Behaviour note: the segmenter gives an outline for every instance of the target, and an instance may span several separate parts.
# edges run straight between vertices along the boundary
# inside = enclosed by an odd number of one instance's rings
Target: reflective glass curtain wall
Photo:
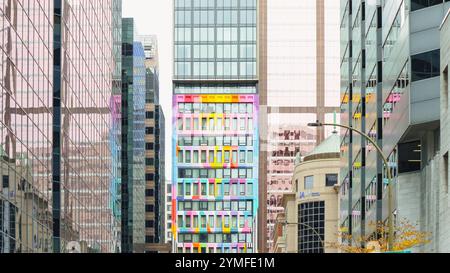
[[[145,53],[141,42],[134,42],[134,20],[131,18],[124,18],[122,22],[122,107],[122,187],[122,209],[121,217],[122,227],[121,233],[122,237],[122,252],[143,252],[145,241],[145,126],[145,102],[146,80]]]
[[[54,1],[19,1],[11,0],[0,3],[1,89],[1,149],[2,175],[0,211],[1,252],[64,252],[66,243],[70,241],[86,241],[90,251],[110,252],[112,248],[112,211],[110,205],[110,180],[113,175],[110,150],[108,143],[111,124],[110,100],[111,96],[113,64],[112,53],[112,1],[61,1],[61,29],[53,30]],[[61,37],[61,57],[54,61],[61,68],[56,70],[59,75],[53,75],[53,36],[55,30],[57,37]],[[53,112],[53,84],[60,77],[60,111]],[[60,229],[61,249],[56,249],[52,246],[53,224]],[[59,202],[54,203],[52,197],[53,173],[58,173]],[[60,203],[60,207],[53,208],[60,211],[59,222],[52,223],[52,205]],[[59,129],[61,138],[56,140],[53,134],[53,122]],[[61,163],[52,168],[52,158]]]
[[[11,253],[52,252],[52,214],[51,210],[52,196],[51,190],[52,182],[52,143],[53,49],[53,1],[29,1],[20,3],[19,1],[1,1],[0,6],[0,89],[1,93],[0,106],[0,157],[1,173],[0,194],[0,253]]]
[[[275,223],[277,214],[284,211],[281,202],[282,193],[291,192],[292,178],[295,156],[299,153],[304,156],[329,135],[334,128],[314,129],[308,128],[307,123],[319,120],[323,122],[334,122],[334,113],[339,113],[339,2],[335,0],[313,0],[303,1],[281,0],[267,0],[267,108],[268,120],[267,145],[268,158],[266,179],[267,183],[267,242],[268,250],[273,250],[273,240]],[[339,123],[339,114],[335,120]]]
[[[100,1],[90,0],[85,1],[69,0],[63,1],[61,26],[62,36],[61,73],[62,79],[61,94],[61,234],[64,242],[71,241],[86,241],[93,252],[111,252],[113,239],[112,222],[112,210],[110,204],[110,180],[113,175],[109,137],[111,125],[111,116],[110,101],[112,93],[112,74],[114,70],[112,29],[113,23],[112,16],[113,0]]]

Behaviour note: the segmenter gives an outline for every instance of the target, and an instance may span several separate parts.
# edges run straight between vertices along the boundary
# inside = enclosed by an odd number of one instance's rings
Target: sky
[[[166,126],[166,179],[171,179],[171,150],[172,142],[171,138],[172,126],[172,66],[173,59],[172,46],[173,38],[172,34],[173,16],[172,12],[173,4],[173,0],[123,0],[123,17],[134,17],[138,35],[157,35],[159,51],[160,81],[160,99],[165,114]]]

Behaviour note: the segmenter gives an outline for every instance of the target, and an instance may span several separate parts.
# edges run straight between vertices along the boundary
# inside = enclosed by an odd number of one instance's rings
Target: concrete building
[[[449,109],[450,101],[449,95],[450,91],[449,86],[450,45],[450,11],[448,11],[441,25],[441,80],[441,153],[441,163],[439,167],[440,179],[440,183],[436,185],[436,196],[438,224],[436,228],[440,231],[433,238],[436,242],[436,251],[448,253],[450,252],[450,210],[449,181],[449,161],[448,157],[450,148],[450,130]]]
[[[262,89],[259,85],[259,13],[263,1],[250,0],[246,1],[181,1],[175,1],[174,10],[175,26],[174,49],[174,108],[172,206],[172,226],[174,251],[188,253],[194,252],[223,253],[253,253],[257,251],[258,227],[266,223],[258,224],[259,202],[259,158],[259,95]]]
[[[338,178],[340,170],[340,138],[337,132],[325,140],[310,153],[304,157],[298,156],[295,162],[296,166],[294,171],[293,180],[294,191],[284,195],[283,200],[284,214],[278,215],[276,226],[277,228],[274,237],[274,252],[295,253],[328,253],[337,252],[337,249],[331,248],[329,244],[338,242],[337,232],[338,234]]]
[[[341,192],[340,223],[341,229],[357,237],[369,238],[375,235],[375,222],[386,222],[389,214],[393,213],[397,223],[403,219],[416,223],[421,231],[431,232],[437,237],[442,231],[438,229],[437,198],[440,173],[438,167],[441,161],[440,142],[440,40],[439,27],[450,5],[447,1],[350,1],[342,0],[341,5],[341,103],[342,123],[362,131],[378,142],[389,161],[394,179],[394,207],[389,211],[387,199],[388,180],[381,159],[372,145],[358,135],[345,130],[342,131],[341,154],[343,166],[341,173]],[[421,251],[439,251],[439,240],[435,239],[432,243],[425,246]]]
[[[329,135],[332,129],[328,128],[305,128],[308,123],[318,120],[332,122],[334,112],[339,112],[339,1],[333,0],[313,0],[303,1],[281,0],[267,0],[266,38],[267,42],[267,93],[265,99],[261,99],[261,112],[265,115],[267,126],[261,142],[261,147],[267,154],[261,153],[261,158],[268,158],[263,163],[267,165],[265,172],[261,171],[260,178],[266,180],[267,196],[266,225],[261,225],[266,231],[265,239],[267,243],[266,251],[272,249],[273,245],[271,239],[277,213],[282,213],[283,209],[275,204],[270,200],[275,196],[280,196],[284,193],[292,190],[291,185],[281,191],[273,185],[282,185],[287,181],[291,181],[296,153],[294,149],[300,149],[303,155],[309,152]],[[282,139],[276,144],[278,137],[273,136],[287,129],[293,133],[292,140],[289,144]],[[290,156],[280,156],[273,152],[281,149],[285,150],[287,144],[291,150]],[[279,167],[279,160],[283,161],[283,173],[272,173]],[[300,133],[300,139],[294,139]]]

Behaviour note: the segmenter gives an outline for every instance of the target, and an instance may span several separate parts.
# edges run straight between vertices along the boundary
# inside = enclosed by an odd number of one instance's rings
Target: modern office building
[[[449,167],[448,155],[450,148],[449,108],[450,103],[449,96],[450,91],[449,86],[450,44],[450,11],[448,11],[441,25],[441,150],[442,162],[441,164],[442,168],[440,172],[441,174],[441,181],[437,198],[440,205],[439,208],[439,227],[440,231],[439,235],[434,239],[439,240],[439,247],[438,251],[448,253],[450,252],[450,218],[449,171]]]
[[[295,152],[281,156],[273,152],[286,147],[284,142],[275,143],[273,136],[288,128],[294,135],[301,131],[300,139],[292,139],[295,149],[299,149],[304,155],[325,139],[331,132],[333,128],[320,128],[312,130],[305,128],[309,122],[318,120],[332,122],[334,112],[339,112],[339,1],[331,0],[315,0],[303,1],[281,0],[267,0],[266,29],[267,48],[265,56],[267,69],[267,94],[260,99],[262,112],[266,117],[267,128],[261,146],[263,150],[260,158],[268,158],[266,165],[266,170],[260,172],[261,179],[267,181],[266,192],[268,202],[266,212],[269,218],[264,220],[268,225],[260,225],[266,235],[264,239],[267,243],[266,251],[273,247],[273,230],[277,213],[283,213],[283,208],[272,204],[270,200],[272,196],[292,191],[292,186],[282,192],[271,186],[291,179],[294,167]],[[280,160],[284,162],[283,173],[273,173],[273,169],[277,169]]]
[[[145,204],[146,208],[145,215],[145,252],[154,253],[171,251],[171,245],[165,244],[165,172],[165,116],[159,101],[159,73],[157,40],[156,36],[137,36],[137,38],[142,44],[144,49],[146,73],[145,110],[145,195]]]
[[[340,137],[336,131],[312,151],[304,156],[297,155],[295,162],[295,169],[292,178],[294,188],[291,193],[284,194],[282,202],[286,212],[280,214],[275,225],[279,232],[274,235],[274,247],[273,252],[290,253],[333,253],[337,252],[335,245],[338,241],[337,231],[338,229],[338,178],[341,166],[340,157]]]
[[[341,193],[340,224],[341,230],[355,237],[369,238],[375,235],[375,223],[380,221],[385,222],[391,212],[397,224],[404,219],[417,224],[422,232],[430,232],[435,236],[440,236],[437,198],[433,198],[439,184],[440,140],[440,44],[439,27],[450,5],[449,1],[352,1],[341,1],[341,97],[342,123],[363,131],[379,143],[389,161],[389,166],[394,179],[393,207],[388,207],[388,183],[381,159],[372,145],[355,133],[343,130],[341,148],[343,168],[341,172]],[[426,251],[440,251],[439,239],[436,239],[422,249]]]
[[[122,252],[128,253],[133,252],[143,253],[145,250],[145,212],[150,212],[153,207],[145,205],[145,189],[146,185],[145,164],[145,152],[146,148],[145,139],[145,113],[146,79],[145,53],[142,43],[135,41],[134,36],[135,28],[133,18],[123,18],[122,25],[122,99],[122,192],[122,212],[121,216],[122,220]]]
[[[121,253],[121,173],[121,153],[122,155],[121,146],[122,142],[121,125],[121,120],[122,82],[122,0],[113,0],[113,44],[114,68],[112,84],[112,94],[110,106],[111,110],[111,119],[112,119],[110,135],[111,158],[113,174],[111,181],[111,198],[110,202],[113,214],[113,232],[114,236],[113,243],[113,251],[117,253]]]
[[[0,202],[0,252],[64,252],[68,241],[85,241],[92,251],[110,252],[113,248],[113,222],[110,191],[113,174],[109,141],[111,122],[110,100],[112,95],[113,53],[113,1],[85,1],[52,1],[19,3],[19,1],[7,1],[0,4],[1,31],[0,46],[1,129],[2,179]],[[15,208],[16,215],[4,213]]]
[[[251,0],[229,1],[202,1],[180,0],[175,2],[175,45],[173,119],[174,128],[173,137],[172,226],[174,252],[195,253],[251,253],[257,251],[258,221],[259,195],[259,115],[258,36],[258,11],[262,1]]]

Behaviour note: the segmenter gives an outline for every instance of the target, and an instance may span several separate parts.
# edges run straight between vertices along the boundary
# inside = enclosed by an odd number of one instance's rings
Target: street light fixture
[[[384,154],[382,150],[378,145],[371,137],[357,129],[348,126],[335,123],[322,123],[318,121],[314,123],[309,123],[308,126],[311,127],[321,127],[328,126],[339,127],[344,128],[357,133],[363,137],[373,145],[383,160],[387,171],[388,185],[388,211],[389,209],[388,216],[388,246],[389,252],[393,250],[394,235],[393,216],[392,214],[393,210],[393,196],[392,171],[388,162],[387,158]]]
[[[313,232],[319,239],[321,243],[322,247],[324,250],[325,252],[325,244],[323,240],[321,235],[318,233],[316,229],[306,224],[302,223],[290,223],[286,221],[277,221],[280,223],[286,226],[290,225],[294,225],[301,226],[305,227],[313,231]]]

